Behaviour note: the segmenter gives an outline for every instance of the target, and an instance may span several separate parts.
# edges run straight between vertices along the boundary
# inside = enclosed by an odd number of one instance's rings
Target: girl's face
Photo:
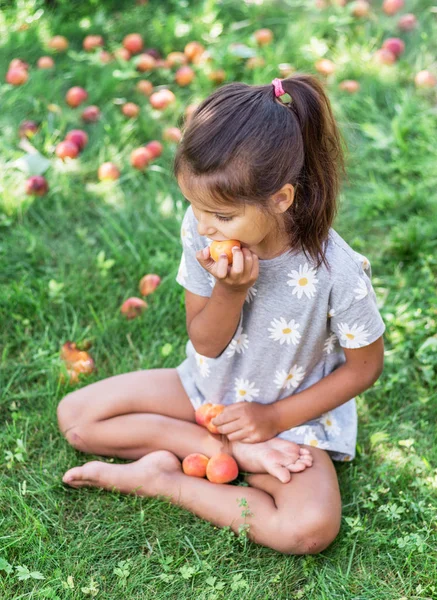
[[[229,239],[234,239],[240,241],[242,246],[257,254],[260,259],[265,259],[273,257],[284,250],[284,236],[278,235],[277,220],[271,215],[267,214],[255,206],[249,205],[238,205],[234,207],[227,205],[218,205],[216,201],[208,198],[206,202],[195,200],[189,195],[189,191],[183,185],[180,177],[178,180],[179,186],[184,196],[190,203],[197,221],[197,227],[199,235],[207,237],[215,241],[221,241]]]

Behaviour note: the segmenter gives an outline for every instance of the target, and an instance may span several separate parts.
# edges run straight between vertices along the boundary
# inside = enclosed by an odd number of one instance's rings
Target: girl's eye
[[[215,216],[218,220],[223,221],[228,221],[232,220],[233,217],[232,216],[230,217],[224,217],[216,214]]]

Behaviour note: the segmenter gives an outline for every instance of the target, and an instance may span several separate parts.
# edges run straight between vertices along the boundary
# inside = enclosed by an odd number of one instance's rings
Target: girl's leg
[[[175,369],[158,369],[118,375],[89,385],[66,396],[58,405],[58,422],[61,430],[71,445],[82,452],[135,460],[155,450],[169,450],[181,459],[191,453],[200,451],[210,457],[223,449],[222,440],[194,422],[194,410]],[[269,472],[285,481],[289,479],[289,471],[300,471],[311,464],[311,458],[295,444],[278,438],[261,444],[232,444],[232,451],[241,469],[256,473]]]
[[[339,531],[341,514],[341,502],[335,469],[327,453],[321,449],[311,448],[314,459],[313,466],[293,475],[289,483],[283,483],[269,474],[247,476],[249,487],[214,484],[206,480],[187,476],[182,472],[179,460],[171,452],[157,451],[129,464],[110,464],[96,461],[68,470],[62,481],[74,487],[90,486],[147,496],[168,496],[172,502],[221,527],[229,526],[237,533],[243,528],[247,529],[248,537],[255,542],[272,548],[284,553],[301,554],[321,552],[333,541]]]

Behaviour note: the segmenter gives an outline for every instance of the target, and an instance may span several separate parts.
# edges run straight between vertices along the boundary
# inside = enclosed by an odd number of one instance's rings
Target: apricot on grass
[[[140,295],[145,296],[149,295],[154,292],[156,288],[161,284],[161,278],[156,274],[147,274],[140,279],[139,286]]]
[[[122,106],[121,110],[124,115],[129,118],[133,118],[137,117],[140,111],[140,107],[136,104],[131,102],[128,102],[123,105]]]
[[[176,71],[175,76],[175,80],[177,84],[183,87],[189,85],[193,80],[195,76],[195,72],[193,70],[190,66],[186,65],[181,67]]]
[[[273,34],[272,30],[265,28],[257,30],[254,34],[254,38],[259,45],[266,45],[272,42],[273,38]]]
[[[123,40],[123,47],[127,50],[132,54],[136,54],[140,52],[143,48],[143,40],[141,35],[137,33],[127,34]]]
[[[316,60],[315,66],[316,70],[323,75],[328,76],[334,73],[336,68],[334,63],[331,60],[327,59],[321,59],[317,61]]]
[[[9,64],[9,68],[8,70],[12,69],[17,68],[23,69],[27,71],[29,68],[29,64],[21,59],[19,58],[13,58]]]
[[[95,122],[99,120],[100,118],[101,113],[99,108],[98,107],[94,105],[90,105],[84,109],[81,115],[82,120],[86,122]]]
[[[20,124],[18,134],[19,132],[19,137],[25,137],[30,138],[34,136],[37,132],[39,128],[39,124],[34,121],[29,120],[25,120]]]
[[[19,67],[13,67],[8,70],[5,78],[7,83],[16,86],[23,85],[27,81],[29,76],[27,70],[23,68]]]
[[[225,453],[218,453],[209,459],[206,469],[206,474],[207,478],[210,482],[222,484],[231,482],[237,478],[239,471],[238,465],[234,458],[230,455]]]
[[[65,141],[70,141],[77,145],[80,152],[84,149],[88,142],[88,136],[86,132],[82,130],[72,130],[68,132],[65,138]]]
[[[417,73],[414,80],[416,87],[421,88],[431,88],[437,85],[437,80],[435,76],[431,72],[427,70],[422,70]]]
[[[182,137],[182,133],[180,129],[176,127],[168,127],[163,130],[163,139],[166,141],[174,142],[178,143],[181,139]]]
[[[84,38],[83,43],[83,47],[85,51],[90,52],[94,50],[99,47],[103,46],[104,42],[103,37],[100,35],[88,35]]]
[[[199,58],[205,51],[205,47],[197,41],[193,41],[188,43],[187,43],[184,49],[184,53],[188,60],[188,61],[192,62]]]
[[[213,241],[210,246],[210,254],[212,259],[217,263],[222,253],[227,255],[229,265],[232,265],[233,261],[233,257],[232,248],[236,246],[241,247],[241,243],[237,240],[225,240],[221,241]]]
[[[384,0],[382,7],[384,12],[388,15],[391,16],[395,14],[404,7],[404,0]]]
[[[381,48],[391,51],[397,58],[403,53],[405,49],[405,45],[403,41],[399,38],[387,38],[383,43]]]
[[[66,37],[59,35],[57,35],[52,38],[48,41],[48,46],[54,50],[60,52],[66,51],[68,49],[69,43]]]
[[[155,58],[149,54],[143,52],[138,58],[136,63],[136,67],[138,71],[143,72],[151,71],[155,69],[157,65],[157,62]]]
[[[162,153],[163,149],[163,145],[158,140],[154,140],[146,144],[145,148],[148,150],[152,157],[152,159],[159,157]]]
[[[141,80],[137,83],[136,87],[137,91],[149,97],[153,90],[153,85],[150,81],[146,80]]]
[[[26,180],[25,189],[27,195],[42,196],[48,192],[49,187],[46,179],[41,175],[32,176]]]
[[[75,143],[71,141],[66,140],[59,143],[56,147],[55,151],[57,156],[63,160],[66,158],[76,158],[80,152],[79,147]]]
[[[340,81],[339,88],[343,91],[345,91],[351,94],[358,92],[360,88],[360,83],[355,80],[345,80],[341,82]]]
[[[150,103],[154,109],[161,110],[165,109],[172,103],[177,99],[174,94],[171,90],[163,89],[156,92],[152,93],[149,99]]]
[[[131,165],[135,168],[139,170],[145,169],[148,164],[153,157],[150,151],[146,147],[142,146],[133,150],[131,153],[130,158]]]
[[[182,469],[185,474],[191,476],[198,477],[202,478],[206,476],[207,466],[209,461],[208,457],[202,454],[198,453],[193,453],[184,458],[182,462]]]
[[[185,65],[188,61],[187,57],[184,53],[180,52],[172,52],[167,55],[167,63],[170,68],[176,66]]]
[[[127,319],[133,319],[141,315],[142,312],[148,307],[147,303],[143,300],[139,298],[135,297],[131,297],[126,300],[121,306],[120,311]]]
[[[78,86],[74,86],[68,90],[66,94],[65,99],[68,105],[73,108],[77,107],[88,98],[88,94],[85,89]]]
[[[114,163],[110,162],[106,162],[99,166],[98,173],[98,177],[100,181],[113,181],[119,179],[120,175],[120,171]]]
[[[417,19],[414,14],[410,13],[408,13],[400,17],[397,24],[399,29],[403,31],[410,31],[416,28],[417,24]]]
[[[48,69],[53,68],[55,64],[53,59],[49,56],[43,56],[38,59],[37,63],[37,67],[40,69]]]

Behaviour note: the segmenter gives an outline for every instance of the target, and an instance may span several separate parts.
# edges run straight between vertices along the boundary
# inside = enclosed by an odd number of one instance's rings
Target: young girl
[[[229,526],[237,533],[244,527],[252,540],[281,552],[299,554],[320,552],[332,542],[340,528],[341,502],[333,460],[353,460],[356,440],[356,412],[354,396],[370,387],[380,375],[383,363],[383,326],[369,277],[369,264],[331,228],[343,163],[339,134],[327,98],[319,81],[311,76],[297,75],[257,87],[236,82],[220,87],[198,106],[185,130],[175,158],[174,173],[189,205],[182,224],[183,253],[177,280],[185,289],[188,340],[186,360],[176,368],[133,372],[106,379],[69,394],[58,406],[59,427],[71,445],[83,452],[134,460],[126,465],[95,461],[68,470],[62,481],[73,487],[91,486],[147,496],[162,496],[219,526]],[[183,474],[180,460],[194,451],[210,456],[224,449],[233,454],[241,469],[252,474],[246,477],[249,487],[221,485]],[[221,435],[213,435],[195,423],[194,410],[206,402],[224,404],[226,409],[213,421]],[[208,246],[212,241],[239,240],[242,248],[234,247],[232,266],[225,254],[214,263]],[[241,499],[248,501],[242,513]]]

